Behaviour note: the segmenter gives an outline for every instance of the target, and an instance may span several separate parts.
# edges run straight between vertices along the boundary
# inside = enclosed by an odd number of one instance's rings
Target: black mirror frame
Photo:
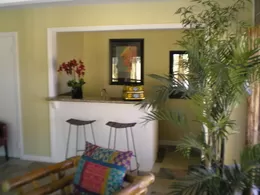
[[[109,42],[109,78],[109,84],[112,85],[144,85],[144,39],[110,39]],[[139,42],[140,46],[141,70],[141,82],[136,83],[132,82],[126,82],[121,80],[117,81],[113,81],[112,76],[112,50],[115,45],[118,44],[122,45],[123,44],[127,45],[135,42]]]

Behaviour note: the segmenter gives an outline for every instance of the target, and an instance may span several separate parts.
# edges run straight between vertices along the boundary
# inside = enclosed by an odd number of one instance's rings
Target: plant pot
[[[73,87],[71,91],[71,95],[72,99],[82,99],[83,97],[82,87]]]

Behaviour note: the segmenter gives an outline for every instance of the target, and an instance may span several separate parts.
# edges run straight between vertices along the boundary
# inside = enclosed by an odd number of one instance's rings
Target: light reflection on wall
[[[139,57],[133,57],[132,62],[132,68],[130,74],[130,82],[139,83],[141,82],[141,58]],[[117,82],[118,80],[118,69],[117,65],[118,63],[118,59],[117,57],[113,57],[112,60],[112,81]]]

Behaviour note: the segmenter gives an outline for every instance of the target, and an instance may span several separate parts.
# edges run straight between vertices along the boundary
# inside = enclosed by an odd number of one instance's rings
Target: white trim
[[[56,95],[56,92],[57,90],[55,86],[58,86],[56,85],[57,79],[57,75],[53,73],[57,73],[56,72],[56,44],[56,32],[51,29],[47,29],[47,44],[48,62],[48,69],[49,87],[49,97],[52,97]],[[55,72],[54,71],[55,69]]]
[[[20,158],[23,160],[33,161],[42,162],[47,162],[51,163],[53,162],[51,157],[41,156],[28,155],[24,155]]]
[[[165,140],[159,140],[159,145],[173,146],[177,146],[178,142],[177,141]]]
[[[21,101],[21,97],[20,82],[20,78],[19,59],[19,52],[18,37],[18,33],[16,32],[0,32],[0,36],[12,36],[14,40],[16,49],[15,54],[15,64],[16,78],[15,77],[16,83],[16,87],[15,91],[16,95],[16,100],[18,112],[18,117],[17,121],[19,129],[19,136],[18,136],[16,141],[18,141],[19,142],[15,143],[18,148],[20,149],[19,156],[12,156],[15,157],[19,157],[23,156],[24,152],[23,139],[23,129],[22,120]],[[20,145],[17,145],[18,144]]]
[[[74,27],[65,27],[53,28],[49,28],[48,31],[50,30],[52,32],[84,32],[103,31],[114,31],[137,30],[158,30],[177,29],[182,29],[184,28],[182,24],[180,23],[170,23],[168,24],[147,24],[129,25],[120,25],[102,26],[92,26]]]
[[[17,4],[21,4],[26,3],[30,4],[37,3],[47,3],[51,2],[50,3],[54,2],[69,1],[74,1],[72,0],[1,0],[0,5],[4,4],[2,5]]]
[[[56,32],[52,31],[52,29],[48,29],[47,31],[48,41],[47,45],[48,59],[48,66],[49,90],[49,97],[53,97],[57,95],[57,93],[56,95],[57,90],[55,86],[57,86],[57,74],[55,74],[56,72],[56,46]],[[54,105],[52,105],[56,102],[50,102],[49,105],[50,131],[50,139],[51,147],[50,145],[51,152],[50,150],[51,158],[55,163],[56,161],[55,149],[56,145],[55,139],[56,141],[55,126],[55,116],[53,108],[54,108]]]
[[[97,0],[99,1],[95,0],[36,0],[38,1],[32,0],[27,0],[23,2],[16,2],[4,3],[0,2],[0,9],[8,9],[27,8],[34,8],[50,6],[71,6],[86,5],[109,4],[113,4],[132,3],[137,3],[135,2],[142,3],[146,3],[144,2],[150,3],[158,1],[158,0]],[[166,2],[172,0],[160,0]]]
[[[19,58],[19,50],[18,37],[18,33],[16,32],[12,33],[14,34],[16,45],[16,73],[17,73],[16,77],[17,81],[16,80],[17,86],[17,90],[16,88],[17,93],[18,113],[19,116],[18,123],[20,130],[19,146],[20,148],[20,156],[23,156],[24,154],[23,130],[22,116],[21,103],[21,84],[20,75]]]
[[[48,28],[47,31],[47,38],[48,68],[48,72],[49,84],[48,82],[49,90],[49,97],[53,97],[57,95],[57,91],[56,87],[57,82],[56,65],[56,49],[57,45],[56,38],[58,32],[82,32],[105,31],[114,31],[137,30],[162,30],[179,29],[183,29],[182,24],[178,23],[170,23],[166,24],[149,24],[127,25],[122,25],[100,26],[70,27]],[[55,116],[54,112],[55,106],[50,101],[49,106],[50,128],[51,158],[53,162],[56,162],[55,153],[56,155],[56,143],[55,120]]]
[[[8,0],[10,1],[0,2],[0,7],[18,6],[27,5],[37,5],[41,4],[56,3],[68,2],[72,2],[74,0]]]
[[[55,106],[56,102],[50,102],[49,105],[50,128],[50,139],[51,147],[50,145],[51,151],[50,150],[51,156],[51,158],[53,162],[59,162],[56,159],[56,135],[55,128],[56,124],[55,115]]]

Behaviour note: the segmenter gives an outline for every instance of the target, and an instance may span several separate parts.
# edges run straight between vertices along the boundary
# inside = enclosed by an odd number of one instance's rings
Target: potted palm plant
[[[227,178],[227,174],[224,164],[224,158],[225,144],[226,140],[231,133],[234,133],[236,122],[229,117],[241,98],[245,94],[249,95],[251,84],[260,78],[260,74],[259,43],[258,39],[252,39],[245,22],[239,19],[239,13],[244,10],[248,0],[237,0],[231,5],[224,7],[214,0],[191,0],[195,5],[178,9],[176,14],[180,14],[182,23],[185,28],[182,39],[178,43],[188,54],[188,59],[181,64],[182,68],[187,70],[185,74],[175,72],[171,75],[163,75],[151,74],[149,76],[161,82],[156,88],[154,95],[141,102],[141,107],[151,107],[152,111],[145,118],[144,123],[154,120],[166,120],[175,123],[179,123],[185,120],[185,116],[167,104],[169,95],[174,94],[183,94],[183,98],[188,100],[195,112],[196,121],[201,124],[202,132],[198,135],[189,135],[184,137],[177,146],[177,150],[182,152],[185,156],[189,156],[191,149],[194,148],[198,149],[201,153],[202,164],[191,171],[193,174],[192,180],[200,182],[197,187],[198,189],[195,194],[219,194],[213,189],[221,186],[212,186],[205,184],[203,187],[200,179],[207,180],[209,175],[215,175],[219,173],[221,178]],[[183,190],[192,189],[194,185],[190,180],[184,189],[179,185],[175,188],[178,194],[182,194]],[[202,10],[201,12],[197,12],[196,5]],[[222,194],[230,194],[228,193],[219,193]],[[238,167],[235,163],[234,167]]]
[[[211,169],[197,168],[192,171],[185,177],[181,178],[177,178],[173,185],[171,186],[172,190],[169,194],[180,195],[187,195],[194,194],[199,195],[203,194],[218,195],[258,195],[258,189],[255,185],[259,186],[260,176],[260,144],[255,145],[246,147],[241,154],[239,161],[241,162],[239,164],[235,161],[233,166],[227,166],[219,167],[218,172]]]

